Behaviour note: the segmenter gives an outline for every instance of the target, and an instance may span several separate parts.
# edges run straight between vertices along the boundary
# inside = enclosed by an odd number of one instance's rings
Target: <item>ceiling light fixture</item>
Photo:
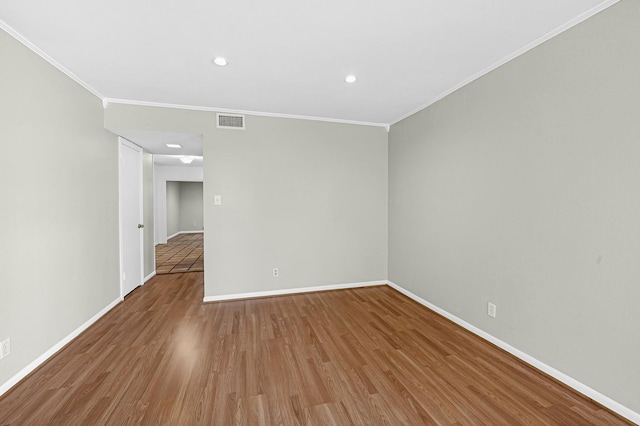
[[[191,156],[181,156],[180,159],[184,164],[189,164],[193,162],[194,158]]]
[[[169,148],[177,149],[181,148],[181,145],[177,144],[173,144],[169,143],[165,145]]]
[[[224,57],[217,57],[213,59],[213,63],[217,65],[222,67],[227,65],[228,62],[227,61]]]
[[[348,83],[352,83],[356,81],[356,76],[354,75],[348,75],[347,77],[346,75],[345,81]]]

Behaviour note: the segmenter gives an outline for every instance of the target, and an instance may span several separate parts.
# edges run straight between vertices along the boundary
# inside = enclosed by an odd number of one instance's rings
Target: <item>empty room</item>
[[[0,176],[2,184],[0,263],[0,425],[208,424],[323,425],[467,424],[614,425],[640,424],[640,2],[634,0],[498,1],[302,2],[78,2],[0,1]],[[191,251],[170,265],[163,247],[177,238]]]

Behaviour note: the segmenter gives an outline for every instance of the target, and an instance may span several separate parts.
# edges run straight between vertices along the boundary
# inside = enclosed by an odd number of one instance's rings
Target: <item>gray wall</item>
[[[215,113],[115,104],[110,104],[105,111],[105,126],[111,128],[185,132],[204,135],[204,225],[209,238],[205,238],[205,296],[212,296],[313,286],[379,280],[386,279],[387,239],[387,133],[383,128],[300,120],[252,116],[246,116],[247,131],[215,129]],[[213,206],[214,194],[222,194],[223,206]],[[280,268],[280,278],[272,278],[272,267]]]
[[[168,181],[166,183],[166,195],[167,217],[167,236],[170,237],[180,232],[180,182]]]
[[[229,131],[214,144],[204,144],[205,214],[207,235],[216,237],[205,239],[205,268],[208,278],[205,282],[206,296],[385,279],[387,250],[387,132],[382,128],[264,117],[248,117],[246,131]],[[223,206],[213,206],[213,194],[221,194]],[[276,279],[271,276],[273,267],[279,267],[280,277]]]
[[[118,181],[117,138],[103,128],[102,102],[0,29],[1,64],[0,69],[0,143],[2,147],[0,158],[0,191],[2,198],[0,218],[3,228],[0,246],[0,339],[11,337],[11,355],[0,362],[0,384],[4,383],[119,297],[118,214]]]
[[[144,276],[146,277],[155,271],[155,255],[154,232],[154,198],[153,155],[144,151],[143,156],[143,204],[144,226],[143,230],[144,240],[144,245],[143,249],[144,253]]]
[[[180,216],[180,232],[197,231],[203,231],[203,182],[180,182],[180,196],[179,200]]]
[[[505,65],[391,128],[389,143],[389,279],[399,285],[638,412],[640,408],[640,284],[640,24],[640,2],[625,0]],[[491,319],[486,314],[488,300],[497,304],[497,319]]]
[[[155,164],[153,169],[154,177],[154,206],[155,220],[154,224],[155,238],[155,244],[167,244],[167,218],[166,185],[167,181],[172,181],[181,182],[185,181],[192,182],[203,182],[203,170],[202,166],[160,166]]]
[[[167,236],[169,237],[180,232],[199,231],[203,230],[203,182],[188,182],[166,181],[166,188],[167,224]]]

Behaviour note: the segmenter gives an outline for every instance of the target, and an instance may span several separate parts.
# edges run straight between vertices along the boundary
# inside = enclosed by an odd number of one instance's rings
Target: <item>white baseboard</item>
[[[269,291],[244,293],[215,296],[207,296],[202,300],[205,302],[212,302],[234,300],[257,298],[292,294],[301,293],[333,290],[355,288],[372,286],[387,285],[387,281],[370,281],[368,282],[363,282],[340,284],[320,286],[298,288]]]
[[[156,275],[156,271],[154,269],[154,271],[144,278],[143,283],[145,283]]]
[[[200,233],[204,233],[204,230],[195,230],[193,231],[180,231],[171,235],[167,237],[167,241],[168,240],[182,234],[189,234]]]
[[[0,396],[2,395],[51,357],[94,323],[122,301],[119,297],[71,333],[40,356],[0,386]]]
[[[611,410],[635,423],[640,424],[640,414],[628,408],[588,386],[552,367],[525,353],[503,341],[480,329],[452,314],[425,300],[409,291],[388,280],[387,284],[401,293],[441,315],[471,332],[497,346],[534,367]]]

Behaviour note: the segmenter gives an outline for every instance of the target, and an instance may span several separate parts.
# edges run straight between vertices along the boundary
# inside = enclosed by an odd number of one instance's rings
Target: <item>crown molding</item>
[[[97,97],[102,100],[103,108],[107,108],[110,103],[117,104],[157,107],[212,112],[225,112],[258,116],[293,119],[327,122],[343,124],[389,128],[389,124],[351,120],[290,114],[271,113],[267,112],[244,110],[229,109],[216,107],[208,107],[163,103],[109,98],[106,97],[75,74],[54,59],[3,21],[0,19],[0,28],[6,32],[11,36],[78,84]]]
[[[619,2],[621,0],[607,0],[587,11],[570,21],[560,26],[498,61],[486,68],[465,79],[456,85],[437,96],[427,103],[403,115],[399,118],[389,124],[394,125],[407,118],[425,109],[465,86],[512,60],[567,30],[586,20],[600,12]]]
[[[4,30],[5,32],[39,56],[64,74],[98,98],[104,101],[104,96],[94,88],[85,82],[79,77],[47,54],[38,47],[15,30],[3,21],[0,19],[0,29]]]
[[[107,108],[109,103],[200,111],[213,112],[225,112],[258,116],[326,122],[354,125],[368,126],[385,128],[389,132],[391,126],[427,108],[442,99],[490,72],[523,54],[613,5],[621,0],[606,0],[570,21],[560,26],[484,69],[463,80],[426,103],[412,110],[389,123],[380,123],[322,117],[243,110],[164,103],[119,99],[107,98],[94,88],[43,51],[3,21],[0,19],[0,28],[91,93],[102,100],[103,107]]]
[[[304,120],[336,123],[343,124],[378,127],[386,128],[390,125],[386,123],[379,123],[321,117],[266,112],[246,110],[231,109],[215,107],[209,107],[174,104],[154,102],[141,101],[121,99],[104,98],[103,101],[105,108],[110,104],[116,104],[165,108],[210,112],[215,112],[239,114],[279,118]]]

